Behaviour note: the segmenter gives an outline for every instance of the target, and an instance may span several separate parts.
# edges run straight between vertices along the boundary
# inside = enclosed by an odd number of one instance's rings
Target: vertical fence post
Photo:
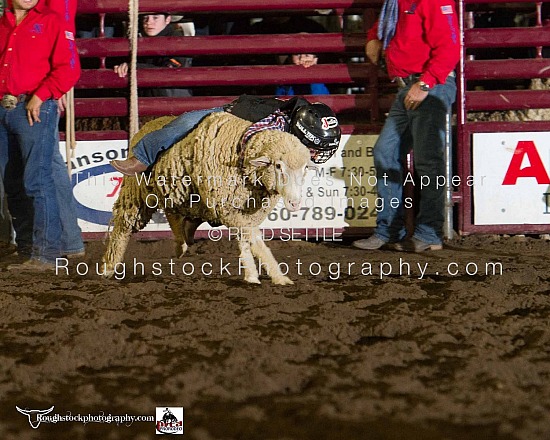
[[[446,177],[445,196],[445,217],[443,229],[443,238],[447,240],[454,238],[453,221],[453,188],[451,182],[453,173],[452,146],[452,108],[450,107],[447,112],[446,118],[445,149],[445,159],[446,169],[445,173]]]
[[[101,13],[100,15],[99,13],[99,37],[104,39],[105,35],[105,18],[106,14],[105,13]],[[106,69],[106,57],[101,57],[100,60],[100,68],[102,69]]]

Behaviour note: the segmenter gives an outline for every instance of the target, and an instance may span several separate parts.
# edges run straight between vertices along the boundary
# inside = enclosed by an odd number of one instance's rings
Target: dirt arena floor
[[[186,258],[185,275],[181,260],[169,267],[172,251],[171,241],[132,242],[126,257],[126,273],[107,281],[94,273],[105,246],[100,242],[88,242],[88,254],[79,266],[69,265],[69,275],[18,273],[6,271],[6,256],[0,263],[0,439],[155,439],[155,422],[42,422],[35,430],[17,409],[46,410],[54,406],[50,415],[154,416],[157,407],[185,407],[185,437],[193,440],[268,439],[291,440],[463,440],[542,440],[550,438],[550,242],[537,238],[470,236],[449,243],[443,251],[420,254],[355,250],[348,243],[274,242],[270,245],[279,261],[288,265],[294,286],[274,286],[264,276],[261,286],[245,284],[237,269],[237,244],[199,241]],[[153,262],[163,273],[153,273]]]

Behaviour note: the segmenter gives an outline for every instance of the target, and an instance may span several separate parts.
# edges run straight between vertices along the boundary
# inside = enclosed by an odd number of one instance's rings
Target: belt
[[[9,94],[5,94],[2,98],[0,102],[0,106],[8,110],[12,109],[16,107],[18,103],[23,102],[25,102],[27,98],[27,94],[22,94],[18,96],[13,95]]]
[[[403,88],[411,84],[418,82],[421,75],[422,74],[418,73],[416,74],[412,74],[406,77],[396,77],[395,80],[399,88]]]
[[[394,80],[400,89],[417,82],[418,81],[419,81],[421,74],[419,73],[415,73],[417,74],[412,74],[406,77],[396,77]],[[456,75],[454,71],[450,71],[452,72],[447,76],[450,77],[455,77]]]

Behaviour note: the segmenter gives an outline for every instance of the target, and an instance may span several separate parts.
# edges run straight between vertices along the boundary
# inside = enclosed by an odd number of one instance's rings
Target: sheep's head
[[[266,154],[249,160],[248,164],[256,168],[261,178],[261,182],[270,192],[280,194],[282,197],[286,208],[290,211],[296,211],[300,209],[302,198],[302,190],[305,180],[305,176],[308,170],[317,167],[311,162],[309,150],[294,136],[283,132],[271,132],[272,137],[284,142],[279,142],[272,144],[268,151],[263,150]]]

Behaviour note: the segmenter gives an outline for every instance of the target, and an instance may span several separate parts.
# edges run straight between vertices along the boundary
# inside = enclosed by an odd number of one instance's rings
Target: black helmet
[[[302,143],[310,149],[312,162],[320,164],[326,162],[335,153],[338,148],[341,135],[341,130],[334,112],[326,105],[319,102],[298,107],[292,117],[290,124],[290,132],[299,138]]]

